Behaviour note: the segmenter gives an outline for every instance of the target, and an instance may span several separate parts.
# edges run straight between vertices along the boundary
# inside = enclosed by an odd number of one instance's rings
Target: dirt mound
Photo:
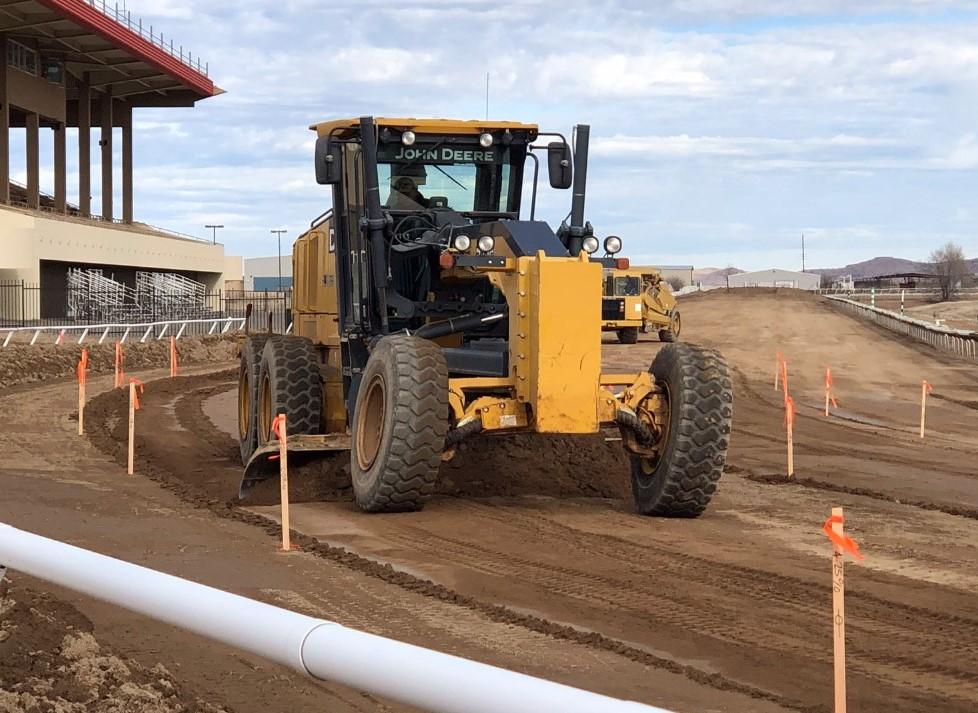
[[[35,345],[11,344],[0,350],[0,388],[58,378],[73,376],[80,358],[82,347],[76,344],[52,345]],[[206,338],[183,338],[178,341],[178,357],[181,364],[196,364],[226,361],[236,358],[241,338],[236,336]],[[125,368],[129,371],[167,366],[169,362],[169,340],[144,342],[127,342],[124,352]],[[111,373],[114,369],[114,343],[86,345],[89,355],[89,375]]]
[[[817,301],[819,296],[806,290],[778,287],[738,287],[736,288],[720,288],[695,292],[682,296],[681,300],[685,304],[692,302],[718,301],[742,298],[748,299],[753,298],[774,296],[808,302]]]
[[[629,498],[629,465],[619,443],[605,441],[603,436],[559,436],[525,434],[477,437],[460,444],[456,457],[440,467],[438,494],[477,497],[527,495],[531,496]],[[237,493],[242,472],[237,445],[228,434],[215,426],[203,411],[203,402],[212,395],[235,387],[232,371],[213,374],[149,382],[137,419],[156,426],[151,430],[138,428],[140,472],[152,472],[161,479],[176,479],[190,488],[196,497],[225,502]],[[290,455],[290,496],[294,502],[353,500],[347,452],[319,458]],[[86,410],[90,438],[98,447],[122,464],[125,458],[126,422],[121,416],[128,403],[122,390],[111,390],[92,399]],[[248,492],[248,505],[274,504],[280,501],[278,478],[270,478]],[[163,412],[172,407],[180,429],[166,429]]]
[[[149,669],[102,649],[92,632],[92,625],[83,615],[66,603],[5,581],[0,584],[0,711],[7,713],[115,713],[122,711],[139,711],[143,713],[217,713],[221,710],[186,694],[168,670],[159,664]]]
[[[444,494],[479,497],[505,495],[543,495],[559,497],[629,498],[629,462],[619,442],[605,442],[602,435],[571,436],[563,435],[517,434],[501,436],[485,436],[462,443],[455,458],[442,466],[439,476],[439,492]]]

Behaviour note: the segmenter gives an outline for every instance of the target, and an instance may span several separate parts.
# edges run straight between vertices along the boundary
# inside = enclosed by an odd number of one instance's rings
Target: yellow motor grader
[[[674,342],[678,340],[682,327],[681,318],[676,299],[667,282],[663,281],[660,270],[649,267],[630,267],[626,269],[612,268],[605,270],[602,306],[602,331],[615,331],[620,343],[627,344],[637,343],[639,332],[649,333],[656,330],[661,342]]]
[[[573,152],[566,137],[517,122],[364,117],[316,124],[316,181],[332,188],[332,208],[315,220],[294,245],[294,335],[253,335],[241,349],[238,411],[241,454],[246,467],[240,493],[274,473],[278,445],[270,428],[276,414],[286,413],[289,450],[310,457],[348,449],[354,494],[360,507],[369,512],[419,510],[433,495],[440,466],[464,439],[518,432],[593,434],[616,427],[631,458],[631,481],[639,513],[694,517],[706,509],[723,471],[731,427],[732,391],[728,367],[718,352],[690,345],[667,345],[646,372],[603,374],[600,348],[602,271],[628,265],[606,239],[606,257],[594,256],[600,245],[584,215],[589,126],[576,126]],[[570,217],[555,230],[534,216],[540,159],[545,160],[552,188],[574,188]],[[524,183],[532,186],[528,219],[522,219]]]

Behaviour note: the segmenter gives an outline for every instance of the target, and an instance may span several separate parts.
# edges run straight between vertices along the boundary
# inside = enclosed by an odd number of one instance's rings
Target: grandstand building
[[[138,274],[161,272],[188,278],[214,291],[224,288],[224,280],[242,280],[240,258],[227,258],[222,245],[162,230],[136,221],[132,190],[137,174],[133,164],[133,113],[138,108],[188,107],[222,92],[208,76],[208,67],[157,29],[101,0],[6,0],[0,7],[0,109],[0,232],[4,244],[0,256],[0,283],[21,282],[38,286],[47,297],[39,315],[15,314],[17,305],[0,304],[0,319],[58,317],[69,297],[56,295],[58,288],[67,284],[70,269],[79,267],[103,273],[135,290]],[[25,186],[9,180],[21,167],[11,166],[10,137],[22,135],[26,143]],[[69,187],[78,200],[70,203],[66,169],[68,152],[78,152],[78,185]],[[41,166],[40,132],[52,131],[54,148],[50,166]],[[41,192],[40,175],[54,175],[53,191]],[[121,166],[114,165],[113,142],[121,138]],[[99,181],[100,205],[92,206],[92,180]],[[77,128],[77,145],[68,146],[67,128]],[[117,180],[121,185],[121,206],[113,203]],[[99,170],[93,178],[91,167],[97,157]]]

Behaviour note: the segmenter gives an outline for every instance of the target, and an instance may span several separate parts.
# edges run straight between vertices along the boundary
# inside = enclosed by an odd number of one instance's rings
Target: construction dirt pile
[[[144,713],[218,713],[223,710],[186,694],[168,670],[159,664],[148,669],[133,660],[124,659],[103,649],[92,633],[92,624],[70,604],[11,583],[7,580],[0,583],[0,713],[121,713],[129,711]]]
[[[440,495],[475,497],[527,495],[571,497],[629,498],[628,462],[618,442],[605,442],[605,435],[575,436],[526,434],[475,438],[460,444],[456,457],[442,465],[437,486]],[[137,421],[155,424],[151,431],[144,432],[137,457],[142,472],[166,481],[193,498],[225,502],[238,493],[242,471],[237,443],[207,417],[202,404],[208,399],[235,387],[236,372],[226,371],[212,374],[148,382]],[[308,459],[297,453],[290,457],[290,496],[294,502],[353,500],[347,452],[328,457]],[[125,463],[126,421],[122,416],[128,404],[123,390],[111,390],[92,399],[86,410],[89,439],[118,462]],[[248,505],[279,503],[279,483],[276,475],[255,487],[247,496]]]
[[[83,347],[76,344],[40,345],[11,344],[0,350],[0,388],[58,378],[74,376]],[[237,336],[207,338],[182,338],[177,343],[179,364],[197,364],[222,362],[237,358],[240,340]],[[125,369],[128,371],[163,367],[169,365],[169,339],[146,342],[127,342],[124,346]],[[89,354],[89,375],[111,373],[114,369],[115,347],[114,343],[84,345]]]

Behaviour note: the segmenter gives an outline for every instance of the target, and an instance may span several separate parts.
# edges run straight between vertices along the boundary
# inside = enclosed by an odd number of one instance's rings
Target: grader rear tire
[[[246,464],[257,447],[257,431],[256,422],[257,418],[258,384],[262,353],[268,334],[248,336],[242,347],[240,355],[238,394],[238,426],[239,446],[242,463]]]
[[[657,460],[632,455],[632,482],[635,504],[641,514],[674,517],[696,517],[703,513],[712,498],[724,468],[731,430],[733,397],[730,373],[724,358],[716,351],[686,344],[664,346],[655,357],[650,370],[657,384],[664,385],[669,406],[669,420],[665,435],[666,443]]]
[[[678,341],[681,330],[681,317],[679,311],[673,311],[668,328],[659,331],[660,342],[671,343]]]
[[[638,342],[639,328],[637,327],[625,327],[617,330],[617,336],[620,343],[625,344],[634,344]]]
[[[268,338],[263,349],[258,385],[258,399],[256,420],[258,444],[263,445],[272,439],[271,428],[275,415],[286,413],[286,427],[288,435],[306,435],[320,433],[323,392],[323,386],[319,368],[319,355],[311,340],[302,337],[275,335]]]
[[[411,336],[396,335],[382,338],[373,350],[364,370],[358,392],[353,421],[351,460],[352,485],[358,505],[367,512],[399,512],[420,510],[433,495],[448,427],[448,368],[440,347],[431,341]]]

